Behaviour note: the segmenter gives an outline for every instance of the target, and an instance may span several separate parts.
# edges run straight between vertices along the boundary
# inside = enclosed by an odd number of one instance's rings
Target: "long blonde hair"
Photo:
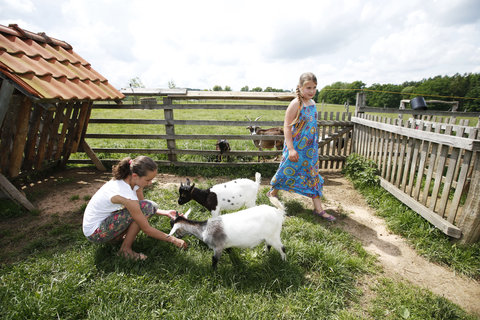
[[[310,72],[306,72],[301,75],[299,79],[299,83],[297,84],[296,91],[297,98],[299,102],[299,105],[296,116],[292,123],[288,126],[292,126],[299,122],[299,118],[300,112],[303,106],[303,98],[300,89],[306,82],[311,81],[315,83],[316,86],[317,84],[317,80],[316,76],[312,73]]]

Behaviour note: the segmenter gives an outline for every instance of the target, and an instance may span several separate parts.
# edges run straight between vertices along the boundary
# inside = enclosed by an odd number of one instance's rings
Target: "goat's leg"
[[[279,236],[274,239],[267,240],[267,247],[271,246],[273,247],[280,253],[282,260],[286,261],[286,257],[285,248],[281,242],[280,237],[281,236]]]
[[[214,270],[218,269],[217,268],[218,261],[219,261],[222,254],[223,248],[218,248],[214,249],[214,255],[212,257],[212,269]]]

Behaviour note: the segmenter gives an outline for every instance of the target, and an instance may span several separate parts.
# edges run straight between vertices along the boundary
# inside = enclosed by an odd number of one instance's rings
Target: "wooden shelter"
[[[0,195],[7,196],[31,210],[34,206],[7,180],[16,177],[20,174],[43,169],[48,166],[65,164],[71,154],[76,152],[78,148],[89,149],[83,141],[83,137],[86,131],[93,101],[120,101],[125,96],[109,84],[107,79],[94,70],[89,63],[73,51],[72,46],[65,42],[50,37],[43,33],[35,33],[22,29],[16,25],[0,26]]]

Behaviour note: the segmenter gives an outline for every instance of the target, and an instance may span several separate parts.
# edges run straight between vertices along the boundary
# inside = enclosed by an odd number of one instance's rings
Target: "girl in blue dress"
[[[317,125],[317,111],[313,98],[316,92],[317,80],[313,73],[304,73],[300,77],[296,90],[297,97],[290,103],[286,111],[284,123],[284,135],[285,141],[283,151],[283,158],[275,175],[271,181],[272,188],[266,195],[276,197],[279,190],[292,191],[311,198],[314,206],[313,214],[321,217],[329,221],[335,221],[335,217],[327,213],[323,210],[321,202],[322,190],[324,181],[319,172],[318,136]]]

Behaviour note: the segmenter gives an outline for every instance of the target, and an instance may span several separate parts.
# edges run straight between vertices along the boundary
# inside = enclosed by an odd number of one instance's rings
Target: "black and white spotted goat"
[[[169,235],[175,234],[180,237],[189,234],[193,235],[205,243],[209,248],[213,249],[212,268],[215,269],[224,249],[228,250],[233,247],[242,248],[252,248],[263,242],[266,242],[266,249],[268,250],[272,247],[279,252],[283,260],[286,260],[285,249],[281,241],[280,235],[285,215],[285,209],[282,203],[276,197],[269,197],[270,201],[275,207],[267,205],[261,205],[232,213],[210,218],[205,221],[195,221],[187,219],[191,209],[183,216],[177,214],[175,219],[171,220],[172,228]]]
[[[182,205],[193,199],[206,208],[211,211],[213,217],[217,217],[221,212],[223,210],[236,210],[240,209],[244,206],[248,208],[255,206],[259,187],[261,180],[261,174],[257,172],[255,175],[255,181],[244,178],[234,180],[224,183],[215,185],[208,189],[203,190],[195,187],[195,184],[190,185],[190,180],[187,178],[186,184],[181,183],[179,190],[179,195],[178,204]]]

